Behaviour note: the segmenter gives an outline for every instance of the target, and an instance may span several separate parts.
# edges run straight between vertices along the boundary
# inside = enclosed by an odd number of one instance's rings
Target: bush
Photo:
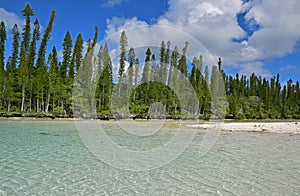
[[[268,114],[264,113],[260,113],[262,114],[259,114],[259,119],[267,119],[268,118]]]
[[[238,113],[237,116],[236,114],[234,118],[238,120],[242,120],[247,118],[246,117],[244,113]]]
[[[269,113],[269,118],[272,119],[280,119],[281,118],[281,114],[276,110],[271,110]]]
[[[293,117],[295,119],[300,119],[300,114],[294,114]]]
[[[103,116],[110,116],[111,114],[112,113],[108,110],[104,110],[100,112],[100,115]]]
[[[11,106],[10,111],[11,112],[20,112],[20,109],[16,106]]]
[[[210,114],[205,114],[207,115],[201,115],[199,116],[199,120],[210,120],[211,116]]]
[[[55,107],[54,110],[54,114],[58,115],[59,114],[63,114],[64,112],[64,111],[63,107],[59,106],[61,107]]]

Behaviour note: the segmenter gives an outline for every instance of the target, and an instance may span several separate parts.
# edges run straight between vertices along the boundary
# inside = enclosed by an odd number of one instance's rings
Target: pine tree
[[[30,5],[31,4],[27,4],[25,8],[22,11],[22,15],[25,17],[26,21],[25,25],[23,29],[23,34],[22,32],[23,39],[21,45],[24,45],[26,53],[27,53],[29,49],[30,39],[30,35],[31,29],[30,25],[31,25],[30,17],[35,15],[34,14],[34,13]]]
[[[100,60],[103,67],[102,71],[98,74],[100,75],[97,83],[96,92],[97,112],[104,116],[106,116],[110,115],[111,111],[110,110],[111,101],[112,83],[112,64],[111,59],[109,55],[109,51],[106,43],[103,49],[99,51],[101,58],[98,60]]]
[[[150,79],[148,80],[153,81],[161,81],[161,69],[158,63],[156,63],[156,58],[155,54],[153,54],[151,55],[150,70]]]
[[[276,91],[275,86],[275,77],[272,77],[270,81],[270,90],[269,94],[270,98],[270,105],[271,107],[275,106],[275,89]]]
[[[287,106],[288,110],[291,110],[289,111],[293,110],[294,102],[294,89],[292,80],[290,79],[287,83]]]
[[[97,43],[99,31],[98,27],[96,26],[94,30],[94,35],[92,43],[92,48],[91,48],[93,51]]]
[[[299,81],[297,81],[295,87],[295,110],[294,108],[295,113],[294,114],[294,118],[295,118],[299,119],[300,117],[300,88]]]
[[[89,40],[87,44],[88,44],[88,47],[87,52],[84,57],[82,61],[82,66],[80,66],[79,70],[77,73],[76,77],[76,81],[74,82],[73,97],[73,105],[74,111],[78,112],[81,116],[84,115],[93,115],[96,113],[95,96],[94,91],[95,93],[97,83],[96,82],[97,78],[93,77],[95,76],[95,72],[93,72],[94,62],[93,63],[94,57],[94,52],[96,44],[98,37],[98,27],[95,27],[95,31],[93,40]]]
[[[5,83],[4,78],[5,74],[4,65],[4,61],[5,45],[5,41],[7,38],[5,23],[2,21],[0,25],[0,110],[3,107],[5,87]]]
[[[299,109],[300,106],[300,90],[299,81],[296,82],[295,91],[295,102],[297,105]]]
[[[164,57],[164,62],[167,66],[170,62],[169,63],[170,60],[170,55],[171,49],[170,51],[171,43],[169,40],[167,43],[167,47]]]
[[[78,71],[82,61],[83,55],[82,56],[83,48],[83,39],[81,34],[77,34],[79,35],[77,36],[73,51],[72,58],[70,66],[70,74],[69,74],[71,78],[74,78],[76,73]]]
[[[255,88],[257,88],[256,85],[257,78],[253,72],[252,75],[250,77],[250,89],[249,87],[250,94],[248,95],[252,96],[256,96],[257,89]]]
[[[212,98],[215,98],[215,100],[218,96],[218,91],[219,81],[218,83],[219,75],[218,68],[215,66],[213,66],[212,69],[212,74],[210,84],[210,90]],[[236,91],[237,93],[237,90]]]
[[[203,71],[203,57],[201,54],[199,57],[198,64],[198,68],[197,68],[200,72],[202,75]]]
[[[169,76],[168,75],[168,70],[170,62],[170,53],[171,49],[170,51],[171,42],[169,40],[167,43],[167,47],[164,57],[164,68],[163,70],[164,74],[164,78],[163,78],[165,82],[164,83],[164,84],[168,84],[169,83],[168,80]]]
[[[183,76],[187,77],[188,72],[187,67],[186,56],[187,48],[189,43],[187,42],[185,42],[185,46],[182,50],[183,53],[180,60],[179,59],[179,64],[178,66],[179,70],[183,75]]]
[[[0,25],[0,71],[4,71],[4,63],[5,65],[4,60],[5,46],[5,42],[7,38],[5,23],[2,21]]]
[[[119,63],[120,65],[118,73],[119,78],[119,82],[120,84],[123,83],[123,76],[125,69],[126,52],[128,44],[128,39],[125,32],[126,31],[122,31],[120,39],[120,58]]]
[[[247,94],[247,89],[246,91],[247,87],[246,89],[247,79],[245,75],[243,75],[241,76],[240,89],[240,93],[239,93],[241,97],[245,97]]]
[[[167,54],[165,54],[166,48],[165,43],[166,42],[162,41],[160,49],[160,59],[159,68],[160,68],[158,72],[159,78],[158,82],[159,81],[164,84],[166,83],[166,68],[167,70],[166,65],[167,67],[166,63],[166,59],[165,55]]]
[[[63,57],[59,72],[60,72],[59,81],[60,79],[61,87],[61,104],[64,109],[70,110],[70,102],[69,98],[71,97],[72,83],[74,83],[70,80],[69,79],[70,71],[70,66],[72,55],[71,57],[72,52],[72,48],[73,44],[72,43],[72,39],[69,31],[66,32],[64,39],[62,46],[63,46],[63,52],[62,50]],[[72,74],[74,75],[74,71],[73,73],[71,71],[71,75]]]
[[[192,63],[193,67],[191,71],[191,73],[189,79],[191,85],[192,85],[197,96],[199,101],[199,108],[201,108],[201,106],[200,106],[202,102],[201,103],[202,94],[201,96],[202,90],[202,83],[201,85],[202,81],[200,79],[200,75],[201,75],[200,71],[196,68],[198,68],[198,59],[195,57],[194,56]]]
[[[146,52],[145,64],[144,65],[142,75],[141,81],[142,87],[143,88],[139,89],[142,93],[143,100],[143,104],[147,104],[149,101],[149,94],[150,94],[149,89],[150,85],[149,83],[151,80],[151,75],[150,71],[151,69],[150,65],[151,57],[152,53],[150,48],[148,48]]]
[[[282,106],[281,110],[282,116],[283,118],[287,118],[287,87],[288,86],[284,85],[282,93]]]
[[[6,65],[6,74],[5,78],[6,82],[6,88],[4,94],[5,92],[5,98],[7,107],[7,111],[10,112],[11,105],[13,104],[14,99],[16,96],[16,87],[15,89],[16,83],[15,74],[16,70],[12,65],[12,59],[13,58],[9,57],[7,62]]]
[[[178,59],[179,57],[178,50],[177,46],[175,46],[173,51],[172,52],[170,62],[170,66],[168,76],[168,84],[169,86],[173,86],[173,88],[176,84],[177,78],[177,71],[178,67],[177,69]]]
[[[58,106],[59,99],[58,101],[58,96],[60,92],[60,88],[61,84],[59,81],[59,74],[58,61],[57,52],[55,47],[53,47],[53,48],[50,54],[49,53],[48,64],[50,65],[49,74],[50,79],[49,82],[49,94],[47,94],[51,97],[48,97],[49,103],[49,105],[51,101],[52,105],[51,103],[52,112],[56,111],[55,110],[57,104]],[[48,107],[46,107],[46,112],[48,112]]]
[[[276,79],[275,95],[275,105],[278,111],[281,104],[280,101],[281,98],[280,97],[281,87],[279,79],[280,77],[278,73]]]
[[[140,77],[140,65],[139,58],[136,58],[135,61],[135,67],[134,71],[135,69],[135,73],[134,76],[135,74],[135,79],[134,84],[137,85],[138,85]]]
[[[222,67],[222,61],[220,57],[218,60],[218,69],[220,73],[222,69],[221,65]]]
[[[263,82],[263,87],[264,91],[263,89],[262,97],[260,98],[262,98],[264,102],[265,110],[268,111],[270,106],[270,99],[269,94],[270,90],[269,87],[269,83],[264,77]]]
[[[16,73],[18,61],[19,51],[20,34],[19,33],[18,26],[15,24],[12,30],[13,37],[12,52],[12,57],[9,58],[7,62],[6,68],[7,72],[6,77],[6,87],[7,85],[6,93],[7,107],[7,111],[10,111],[10,108],[13,103],[14,105],[14,99],[16,99],[17,85],[17,78],[16,80],[17,73]]]
[[[134,69],[135,57],[135,53],[133,48],[130,48],[128,55],[129,64],[128,73],[128,80],[129,90],[133,84],[133,75]]]
[[[129,52],[128,53],[129,66],[127,70],[127,78],[128,76],[127,85],[127,90],[126,94],[128,99],[130,99],[130,97],[134,89],[133,90],[133,86],[134,78],[133,80],[134,75],[135,61],[136,57],[135,56],[135,52],[133,48],[130,48]]]
[[[68,70],[70,70],[70,66],[72,55],[71,57],[72,51],[72,47],[73,47],[72,43],[72,39],[69,31],[68,30],[64,38],[63,44],[63,58],[61,67],[60,71],[61,77],[64,81],[61,82],[66,82],[66,79],[68,75]]]
[[[34,91],[35,82],[37,83],[40,81],[35,81],[37,75],[39,74],[34,72],[35,68],[34,69],[34,64],[36,56],[36,48],[37,42],[40,38],[40,26],[38,20],[36,19],[34,23],[34,29],[32,39],[30,45],[29,51],[28,53],[27,64],[28,82],[28,86],[25,88],[28,88],[29,94],[29,110],[31,113],[32,107],[32,99]]]
[[[12,31],[13,37],[12,54],[12,58],[10,62],[11,64],[11,69],[14,70],[16,69],[18,61],[19,47],[20,36],[18,28],[19,27],[15,24]]]
[[[146,52],[146,57],[144,66],[142,76],[141,82],[144,83],[146,83],[150,81],[150,67],[151,55],[152,53],[150,48],[148,48]]]
[[[51,34],[56,12],[53,10],[51,14],[50,19],[46,28],[39,48],[38,53],[36,64],[37,73],[36,78],[37,96],[36,107],[36,111],[39,112],[40,110],[44,111],[46,105],[44,104],[50,101],[48,99],[49,95],[49,81],[46,79],[49,78],[47,75],[48,74],[47,69],[45,58],[47,45],[50,38],[50,34]]]
[[[51,30],[52,32],[53,23],[55,18],[56,12],[54,11],[52,11],[49,22],[44,33],[40,46],[38,53],[37,61],[36,66],[38,68],[40,68],[44,66],[45,62],[45,57],[47,44],[50,38]]]
[[[208,85],[209,83],[209,69],[207,65],[205,68],[205,80]]]
[[[257,79],[257,95],[258,97],[262,97],[263,87],[262,82],[262,78],[260,75]]]
[[[21,88],[21,102],[20,111],[23,112],[25,107],[25,89],[28,82],[28,75],[27,62],[27,58],[25,44],[23,44],[21,49],[20,58],[19,66],[18,71],[18,81],[19,85]]]

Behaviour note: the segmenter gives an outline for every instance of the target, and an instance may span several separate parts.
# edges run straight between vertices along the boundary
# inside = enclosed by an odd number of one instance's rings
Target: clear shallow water
[[[223,195],[300,195],[300,135],[245,133],[237,133],[221,132],[213,148],[203,157],[198,156],[200,144],[204,137],[204,133],[198,133],[187,150],[173,162],[159,169],[140,172],[127,171],[114,168],[100,161],[90,153],[83,143],[72,121],[0,121],[0,195],[30,195],[34,194],[45,195],[117,195],[121,194],[130,195]],[[150,139],[144,138],[137,138],[123,132],[111,123],[104,123],[104,127],[112,141],[121,146],[127,146],[133,149],[148,149],[165,143],[172,136],[172,132],[159,132]]]

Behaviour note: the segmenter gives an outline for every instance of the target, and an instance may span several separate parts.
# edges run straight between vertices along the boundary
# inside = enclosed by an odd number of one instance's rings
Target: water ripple
[[[67,122],[46,121],[42,122],[20,122],[0,121],[0,195],[131,195],[245,195],[290,195],[300,193],[300,152],[300,137],[296,135],[291,136],[283,134],[233,133],[221,133],[214,147],[203,157],[198,157],[199,147],[205,134],[199,132],[187,150],[178,159],[159,169],[140,172],[125,171],[113,168],[97,159],[89,152],[80,139],[74,124]],[[172,131],[168,130],[164,133],[159,133],[150,139],[144,138],[140,140],[133,136],[122,133],[108,122],[105,126],[107,133],[115,143],[134,149],[150,149],[167,141],[172,135]]]

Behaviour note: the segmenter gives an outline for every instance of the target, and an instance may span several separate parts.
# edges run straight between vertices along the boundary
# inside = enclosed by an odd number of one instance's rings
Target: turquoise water
[[[73,121],[0,121],[0,195],[125,195],[248,195],[300,195],[300,135],[277,134],[241,133],[221,132],[215,145],[205,156],[199,157],[199,145],[203,139],[205,133],[197,133],[191,144],[185,152],[174,161],[158,169],[138,172],[122,170],[114,168],[97,159],[86,147],[81,139]],[[105,122],[103,126],[111,140],[117,144],[135,149],[139,148],[146,149],[163,144],[172,136],[172,132],[159,132],[149,139],[135,137],[125,134],[114,126],[113,122],[109,123]]]

